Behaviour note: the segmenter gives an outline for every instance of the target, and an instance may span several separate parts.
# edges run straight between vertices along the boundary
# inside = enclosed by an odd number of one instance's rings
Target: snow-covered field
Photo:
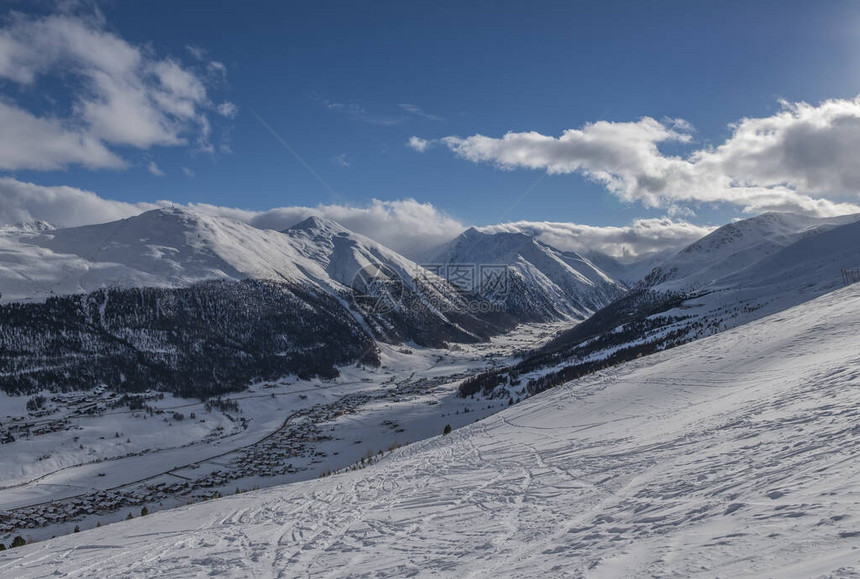
[[[364,576],[551,577],[560,576],[847,577],[860,575],[860,286],[853,286],[728,332],[636,361],[544,393],[479,422],[396,451],[368,468],[193,505],[0,553],[0,575],[14,577],[61,576]]]
[[[224,399],[237,403],[237,411],[205,410],[203,402],[167,396],[145,401],[157,414],[110,407],[93,415],[74,413],[81,404],[90,405],[117,397],[109,392],[63,394],[64,403],[47,402],[48,415],[34,418],[25,410],[26,397],[9,397],[0,393],[0,423],[15,426],[16,441],[0,445],[0,515],[6,510],[20,514],[21,520],[10,533],[0,516],[0,543],[8,544],[16,533],[35,541],[70,532],[78,524],[82,529],[121,519],[144,504],[152,512],[201,499],[206,496],[309,479],[359,463],[365,457],[435,435],[448,423],[457,428],[505,408],[507,400],[476,402],[455,396],[461,378],[491,366],[510,363],[515,352],[542,344],[569,322],[522,326],[489,342],[444,349],[381,345],[381,368],[343,367],[338,379],[302,381],[290,376],[278,382],[257,384]],[[125,508],[108,507],[105,493],[121,492],[137,497]],[[192,488],[152,491],[155,485],[167,486],[202,479],[217,471],[229,476],[209,479]],[[67,501],[86,499],[86,503],[70,508]],[[29,507],[56,510],[48,512],[20,511]],[[48,426],[49,433],[35,434],[36,428]],[[273,446],[279,456],[265,456]],[[39,517],[49,522],[30,526]],[[176,421],[174,412],[185,417]],[[59,397],[45,392],[47,399]]]

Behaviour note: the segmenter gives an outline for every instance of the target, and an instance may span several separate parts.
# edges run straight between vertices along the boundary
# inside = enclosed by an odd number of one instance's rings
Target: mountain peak
[[[495,240],[494,243],[499,243],[516,244],[520,245],[534,242],[534,238],[528,234],[518,231],[499,231],[487,230],[487,228],[480,228],[473,226],[464,231],[457,239],[473,241],[484,240],[486,241]]]
[[[54,230],[56,227],[47,221],[41,220],[32,220],[34,221],[20,222],[11,227],[13,229],[28,232],[41,232]]]
[[[338,233],[349,232],[349,230],[345,228],[335,221],[330,219],[318,216],[311,216],[285,230],[287,231],[298,231]]]
[[[127,219],[127,221],[140,221],[144,222],[158,220],[160,221],[173,219],[182,222],[200,220],[203,216],[185,207],[171,205],[147,211]]]

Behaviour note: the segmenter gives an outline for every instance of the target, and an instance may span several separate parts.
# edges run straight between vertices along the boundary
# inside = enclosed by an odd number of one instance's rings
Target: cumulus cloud
[[[423,153],[427,149],[431,142],[417,136],[413,136],[408,140],[407,145],[412,149]]]
[[[118,168],[128,165],[112,147],[122,146],[146,149],[155,146],[194,145],[203,150],[210,148],[211,125],[208,114],[215,112],[227,117],[236,115],[233,103],[213,104],[208,93],[204,76],[174,59],[156,57],[151,49],[134,45],[106,29],[102,17],[79,17],[66,12],[38,18],[13,13],[0,31],[0,78],[29,92],[43,90],[45,79],[60,79],[67,84],[65,94],[73,95],[67,108],[54,113],[36,112],[27,108],[28,98],[15,102],[9,95],[0,98],[0,169],[16,170],[23,169],[50,170],[76,164],[91,168]]]
[[[105,222],[131,217],[145,211],[164,206],[170,206],[169,202],[149,203],[129,203],[105,199],[92,192],[65,186],[50,187],[23,182],[10,178],[0,178],[0,224],[12,224],[40,220],[47,221],[58,226],[74,226]]]
[[[188,177],[194,177],[196,172],[191,169],[186,167],[182,167],[182,171],[185,176]]]
[[[295,206],[256,211],[205,204],[191,204],[186,207],[208,215],[235,219],[263,229],[283,230],[311,216],[330,218],[417,261],[431,259],[444,244],[452,240],[467,228],[465,224],[441,211],[430,203],[422,203],[412,199],[392,201],[374,200],[366,206],[341,205]],[[481,228],[488,232],[511,231],[526,233],[560,249],[586,253],[597,252],[617,257],[632,257],[669,249],[678,249],[706,234],[713,229],[667,218],[659,219],[641,219],[623,227],[598,227],[564,223],[522,221]],[[106,222],[129,217],[155,208],[177,205],[168,201],[149,203],[129,203],[105,199],[91,192],[69,187],[47,187],[0,177],[0,225],[39,220],[44,220],[58,226],[75,226]],[[182,170],[186,175],[193,176],[193,171]]]
[[[783,103],[777,114],[762,118],[745,118],[732,125],[731,136],[718,146],[697,149],[684,156],[666,155],[658,147],[666,143],[691,143],[692,125],[680,119],[656,120],[647,116],[635,122],[597,122],[565,131],[558,137],[532,132],[510,132],[497,139],[479,134],[465,138],[450,135],[440,141],[459,157],[477,163],[491,163],[505,170],[525,168],[543,170],[551,174],[578,173],[602,185],[622,199],[652,207],[670,208],[675,215],[683,215],[685,205],[703,203],[736,205],[749,214],[767,211],[795,211],[824,216],[860,212],[860,164],[856,160],[856,151],[860,150],[860,98],[823,101],[818,105]]]
[[[61,169],[70,164],[78,164],[91,169],[112,168],[123,168],[128,164],[109,149],[102,141],[85,130],[63,120],[51,117],[37,117],[27,111],[12,104],[0,100],[0,169],[15,170],[25,169],[48,170]]]

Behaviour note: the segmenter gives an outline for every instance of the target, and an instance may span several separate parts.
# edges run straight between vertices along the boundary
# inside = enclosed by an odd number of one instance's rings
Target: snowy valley
[[[840,268],[860,261],[858,217],[822,219],[772,213],[726,226],[673,255],[633,287],[614,280],[586,257],[552,248],[524,234],[463,232],[426,268],[334,222],[313,217],[279,233],[177,209],[165,209],[111,224],[64,230],[45,226],[5,230],[2,383],[0,428],[0,544],[35,543],[0,556],[0,570],[14,574],[191,574],[218,567],[234,575],[301,575],[331,572],[349,559],[362,574],[397,576],[415,571],[492,576],[498,570],[525,577],[531,568],[576,575],[615,576],[632,570],[689,575],[725,568],[738,549],[756,551],[759,539],[738,531],[752,518],[767,519],[772,540],[811,518],[850,546],[851,488],[830,501],[787,502],[796,456],[841,443],[850,458],[849,427],[853,324],[860,297],[854,288],[841,289]],[[75,562],[76,540],[112,536],[117,557],[91,568]],[[483,264],[505,268],[504,285],[466,285],[448,273]],[[796,418],[802,408],[834,422],[822,431]],[[157,529],[146,547],[135,546],[136,525]],[[820,395],[840,400],[824,404],[812,382],[822,375],[829,385]],[[799,446],[792,438],[811,428],[817,443]],[[847,566],[851,556],[836,553],[821,564]],[[262,534],[274,525],[280,530],[274,545]],[[651,544],[673,541],[673,557]],[[825,473],[836,450],[828,450],[819,469]],[[167,547],[177,532],[185,537],[178,548]],[[781,356],[793,359],[791,368],[777,367]],[[819,332],[815,347],[799,348]]]
[[[543,393],[477,423],[395,451],[366,469],[221,499],[12,550],[0,555],[0,573],[17,576],[59,576],[152,575],[179,577],[215,573],[248,576],[301,576],[349,573],[359,576],[403,576],[408,574],[613,577],[630,575],[705,576],[850,577],[860,572],[857,538],[860,493],[857,431],[860,357],[860,289],[855,286],[707,339],[647,357]]]
[[[860,3],[842,0],[474,2],[8,0],[0,3],[0,579],[72,578],[447,579],[860,579],[860,76]]]

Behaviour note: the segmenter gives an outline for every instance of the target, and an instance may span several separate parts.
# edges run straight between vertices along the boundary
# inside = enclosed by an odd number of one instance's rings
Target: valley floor
[[[349,467],[396,447],[439,434],[447,423],[459,428],[507,407],[508,400],[476,401],[457,397],[459,380],[483,369],[510,362],[515,353],[542,344],[569,322],[520,326],[516,330],[483,343],[439,349],[381,345],[382,368],[344,368],[336,380],[298,380],[292,376],[280,381],[252,385],[248,390],[223,397],[236,407],[206,410],[203,402],[148,393],[145,402],[155,413],[110,405],[119,396],[103,391],[56,395],[45,392],[47,414],[35,417],[24,408],[28,398],[0,395],[0,424],[10,427],[17,440],[0,446],[0,543],[8,545],[16,534],[37,541],[124,519],[130,511],[137,515],[144,506],[150,513],[224,494],[317,478],[322,474]],[[94,414],[80,414],[79,409],[100,406]]]
[[[650,576],[673,577],[703,576],[842,577],[860,575],[860,284],[750,324],[550,390],[453,433],[400,448],[369,468],[211,501],[0,553],[0,575],[11,577],[70,576],[144,576],[181,577],[214,575],[273,577],[327,576],[586,577]]]

